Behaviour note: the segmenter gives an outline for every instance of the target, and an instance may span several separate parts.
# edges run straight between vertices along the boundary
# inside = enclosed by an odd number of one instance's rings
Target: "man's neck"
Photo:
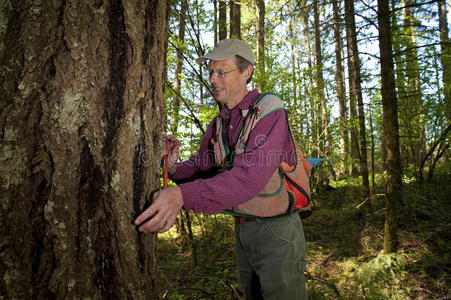
[[[226,106],[229,111],[232,110],[239,105],[248,94],[248,92],[246,88],[240,95],[236,97],[237,100],[233,102],[226,103]]]

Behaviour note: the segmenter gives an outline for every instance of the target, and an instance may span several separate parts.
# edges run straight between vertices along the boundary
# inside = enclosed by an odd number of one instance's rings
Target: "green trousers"
[[[306,244],[301,220],[298,214],[290,216],[265,220],[257,220],[253,222],[235,224],[236,246],[236,256],[239,275],[246,299],[277,299],[282,300],[307,299],[307,295],[304,272],[306,264],[305,259],[305,250]]]

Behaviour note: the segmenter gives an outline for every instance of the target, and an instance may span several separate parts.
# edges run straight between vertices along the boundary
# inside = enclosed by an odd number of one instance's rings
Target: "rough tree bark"
[[[384,242],[384,253],[390,253],[396,251],[397,245],[397,225],[396,210],[397,204],[402,201],[401,170],[399,143],[398,109],[395,88],[394,66],[392,48],[389,4],[388,0],[378,0],[378,13],[379,39],[381,74],[381,92],[383,108],[383,129],[385,152],[386,153],[385,168],[387,172],[386,199],[386,210]]]
[[[8,1],[1,13],[2,41],[0,55],[0,227],[2,239],[0,246],[0,295],[10,299],[76,299],[87,298],[148,299],[155,298],[155,237],[139,235],[132,222],[158,185],[160,126],[164,121],[163,84],[167,35],[168,10],[167,1],[119,0],[53,1],[36,0],[32,1]]]

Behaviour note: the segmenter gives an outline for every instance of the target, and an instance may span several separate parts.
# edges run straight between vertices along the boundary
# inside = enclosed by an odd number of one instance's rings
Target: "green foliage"
[[[315,207],[313,215],[303,221],[307,244],[307,262],[306,279],[310,299],[415,299],[423,297],[433,299],[448,295],[451,282],[450,273],[451,249],[449,223],[451,204],[448,200],[451,189],[448,170],[440,168],[434,181],[426,185],[410,180],[404,182],[403,203],[399,203],[399,251],[391,254],[382,254],[384,217],[384,177],[381,173],[376,176],[376,193],[372,198],[374,211],[380,211],[374,215],[372,239],[368,247],[362,244],[362,234],[364,230],[364,217],[363,208],[357,206],[361,203],[361,179],[352,177],[331,183],[330,190],[320,190],[313,195]],[[233,220],[230,216],[221,214],[213,216],[191,214],[194,236],[192,240],[186,235],[180,235],[174,230],[160,236],[160,241],[158,246],[160,278],[158,284],[162,294],[168,299],[239,299],[235,291],[240,289],[234,257],[234,243]],[[198,265],[194,267],[192,247],[193,242],[197,246]]]
[[[233,299],[234,288],[238,286],[238,279],[235,265],[234,250],[234,237],[231,217],[226,215],[209,216],[205,215],[192,216],[192,228],[195,235],[192,241],[188,235],[179,235],[173,230],[160,236],[159,251],[161,281],[158,286],[160,287],[162,298],[177,299]],[[198,257],[198,265],[193,265],[191,245],[196,242]]]
[[[368,299],[380,299],[381,297],[395,299],[405,299],[405,294],[397,290],[397,288],[394,289],[390,288],[400,283],[400,281],[404,279],[406,274],[405,269],[407,262],[405,258],[402,254],[394,253],[392,254],[380,254],[375,258],[363,264],[361,268],[357,273],[356,280],[361,286],[364,292],[368,293],[367,296]]]

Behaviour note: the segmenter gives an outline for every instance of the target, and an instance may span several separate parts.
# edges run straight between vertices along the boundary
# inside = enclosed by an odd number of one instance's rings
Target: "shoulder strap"
[[[230,162],[225,164],[225,158],[230,157],[226,160],[233,162],[235,155],[243,153],[245,151],[248,139],[251,132],[260,120],[273,112],[280,110],[285,110],[284,104],[280,97],[272,93],[262,93],[250,106],[248,110],[244,110],[242,111],[244,118],[245,118],[233,147],[228,147],[228,137],[224,136],[225,132],[220,117],[216,118],[215,123],[216,131],[216,137],[212,139],[214,145],[216,162],[218,166],[226,167],[225,165],[230,165]]]
[[[246,114],[244,124],[239,135],[238,134],[238,139],[235,145],[235,151],[237,155],[245,151],[248,139],[251,132],[255,127],[258,121],[262,119],[271,113],[281,109],[285,111],[285,107],[283,101],[276,95],[272,93],[262,93],[257,99],[250,107]]]
[[[285,106],[283,102],[280,97],[273,93],[268,93],[268,92],[260,95],[258,99],[255,101],[255,105],[260,109],[261,113],[261,117],[262,119],[268,115],[273,112],[281,109],[285,110]]]

